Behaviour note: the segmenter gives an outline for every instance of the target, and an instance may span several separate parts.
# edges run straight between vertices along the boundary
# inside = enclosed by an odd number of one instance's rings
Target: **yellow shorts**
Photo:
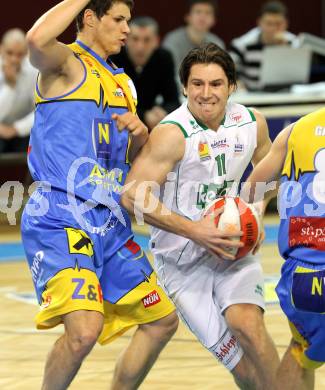
[[[87,310],[101,312],[104,316],[104,327],[98,341],[102,344],[108,343],[135,325],[149,323],[160,319],[175,311],[174,306],[157,282],[157,278],[143,250],[130,239],[100,270],[100,275],[98,275],[98,269],[92,268],[90,260],[88,269],[77,264],[73,267],[64,268],[64,262],[61,262],[63,268],[46,282],[42,290],[40,302],[40,311],[35,318],[37,329],[46,329],[51,328],[63,322],[62,316],[71,312],[79,310]],[[45,270],[47,260],[43,257],[41,265]]]

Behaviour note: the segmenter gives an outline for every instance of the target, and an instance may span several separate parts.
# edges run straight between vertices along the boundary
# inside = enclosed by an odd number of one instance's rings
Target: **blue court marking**
[[[23,247],[21,242],[11,242],[7,243],[1,243],[0,246],[0,262],[11,261],[16,261],[25,259],[25,255]]]
[[[265,231],[266,237],[264,243],[269,244],[276,244],[278,239],[278,230],[279,226],[277,225],[265,225]]]
[[[25,255],[23,247],[21,242],[11,242],[7,243],[0,243],[0,262],[6,262],[19,261],[25,259]],[[273,244],[277,242],[278,226],[276,225],[265,225],[266,236],[265,243],[268,244]],[[134,239],[142,248],[146,252],[149,248],[149,236],[145,235],[136,234]]]

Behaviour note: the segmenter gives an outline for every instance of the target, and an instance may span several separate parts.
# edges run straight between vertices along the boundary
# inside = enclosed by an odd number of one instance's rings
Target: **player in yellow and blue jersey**
[[[282,268],[280,280],[276,289],[280,302],[281,307],[288,319],[293,338],[289,347],[282,360],[278,374],[278,388],[295,389],[312,389],[314,385],[314,370],[325,362],[325,212],[325,107],[304,117],[282,131],[276,139],[270,151],[254,170],[248,181],[252,183],[261,182],[268,182],[275,179],[281,174],[281,182],[279,194],[279,211],[281,219],[278,242],[281,255],[286,260]]]
[[[108,57],[118,52],[125,43],[129,30],[128,23],[133,0],[64,0],[41,17],[27,34],[31,61],[40,72],[36,88],[36,103],[35,122],[31,134],[28,161],[30,172],[39,185],[25,208],[22,220],[22,238],[41,309],[35,320],[39,329],[50,328],[63,322],[65,331],[55,344],[46,362],[42,389],[64,389],[69,386],[84,359],[97,340],[103,344],[109,342],[133,326],[140,325],[116,367],[113,383],[113,389],[133,389],[139,386],[163,347],[178,327],[173,306],[157,283],[155,274],[143,251],[133,239],[129,217],[118,204],[130,163],[149,136],[147,128],[136,115],[136,93],[132,82],[124,72],[109,61]],[[76,42],[70,45],[61,44],[55,39],[77,18],[78,34]]]

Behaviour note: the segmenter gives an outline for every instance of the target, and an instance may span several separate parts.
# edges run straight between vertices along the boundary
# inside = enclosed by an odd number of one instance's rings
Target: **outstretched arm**
[[[157,198],[154,194],[158,187],[166,181],[167,174],[172,171],[174,167],[183,157],[185,149],[185,140],[180,130],[177,126],[169,125],[160,125],[155,128],[150,135],[148,141],[144,146],[135,161],[125,183],[127,190],[122,196],[121,200],[122,204],[130,213],[143,215],[145,221],[150,224],[159,228],[190,239],[194,241],[199,245],[214,253],[229,259],[234,259],[234,257],[226,253],[220,246],[240,247],[241,243],[229,240],[229,237],[238,236],[240,232],[235,232],[232,234],[224,233],[217,230],[213,218],[205,218],[197,222],[192,221],[172,212],[162,203]]]

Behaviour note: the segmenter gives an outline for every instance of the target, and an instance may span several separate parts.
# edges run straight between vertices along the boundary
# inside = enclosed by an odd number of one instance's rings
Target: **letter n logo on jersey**
[[[151,292],[146,296],[142,299],[143,304],[145,308],[152,306],[160,302],[161,300],[159,295],[156,290],[155,290]]]
[[[93,125],[93,134],[94,146],[96,150],[97,157],[102,159],[106,161],[110,159],[112,155],[112,144],[116,146],[116,137],[112,129],[112,121],[99,118],[95,118]]]

